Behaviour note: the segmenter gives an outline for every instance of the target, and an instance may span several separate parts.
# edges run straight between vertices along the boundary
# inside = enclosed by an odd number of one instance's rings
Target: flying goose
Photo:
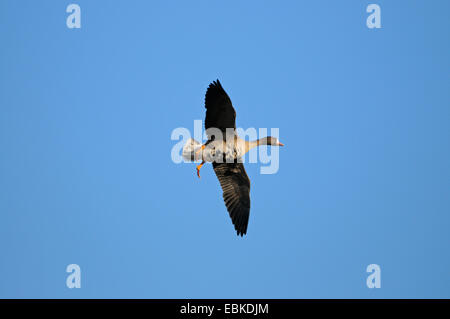
[[[191,138],[183,149],[183,157],[188,160],[196,160],[201,158],[202,162],[196,167],[198,176],[200,179],[200,170],[205,162],[212,162],[213,168],[223,191],[223,198],[228,211],[238,235],[243,236],[247,231],[250,208],[250,181],[247,175],[242,162],[240,162],[241,157],[251,149],[260,145],[284,146],[276,137],[267,137],[254,141],[246,141],[237,136],[235,122],[236,114],[229,97],[218,80],[211,82],[208,88],[205,97],[205,106],[206,110],[205,127],[207,138],[207,142],[203,145]]]

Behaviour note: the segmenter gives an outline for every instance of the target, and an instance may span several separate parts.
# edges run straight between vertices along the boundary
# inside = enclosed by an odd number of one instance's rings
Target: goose
[[[206,92],[205,99],[206,116],[205,119],[205,127],[207,138],[206,143],[202,145],[198,142],[192,139],[187,142],[183,149],[183,156],[186,160],[193,161],[202,160],[200,164],[196,167],[198,177],[200,178],[200,170],[206,162],[211,162],[222,189],[224,202],[238,236],[242,236],[246,234],[248,225],[250,210],[250,180],[246,172],[241,159],[251,149],[261,145],[284,146],[277,138],[269,136],[253,141],[246,141],[238,136],[235,123],[236,117],[236,112],[228,95],[223,88],[218,79],[210,84]]]

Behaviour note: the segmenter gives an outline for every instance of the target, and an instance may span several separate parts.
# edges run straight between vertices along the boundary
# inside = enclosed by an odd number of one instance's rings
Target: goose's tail
[[[185,160],[190,161],[196,161],[195,156],[196,151],[199,150],[202,145],[202,144],[191,138],[186,142],[186,143],[183,148],[182,152],[182,156]]]

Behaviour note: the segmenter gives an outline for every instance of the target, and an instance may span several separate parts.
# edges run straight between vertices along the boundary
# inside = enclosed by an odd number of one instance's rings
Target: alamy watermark
[[[376,288],[381,288],[381,269],[379,265],[375,264],[371,264],[367,266],[366,271],[366,272],[371,274],[367,277],[366,283],[367,287],[371,289]]]
[[[240,138],[247,141],[246,145],[235,140],[234,129],[230,128],[225,134],[218,129],[212,128],[203,132],[202,125],[202,120],[194,120],[194,125],[193,136],[190,130],[184,127],[179,127],[174,129],[171,134],[171,140],[178,141],[171,149],[171,159],[175,164],[193,162],[199,162],[202,158],[209,162],[231,162],[237,158],[238,162],[260,163],[265,165],[260,167],[260,174],[274,174],[278,172],[279,168],[279,147],[270,147],[271,143],[277,143],[279,136],[279,128],[271,128],[270,131],[266,128],[249,128],[245,130],[237,127],[235,131]],[[214,136],[214,141],[221,141],[225,140],[226,147],[223,149],[216,147],[217,143],[208,144],[205,149],[200,149],[203,141],[207,141],[208,137]],[[273,139],[264,139],[269,136]],[[195,156],[197,152],[198,156]]]
[[[369,4],[366,9],[366,12],[371,14],[367,17],[366,22],[366,24],[369,29],[375,29],[373,28],[380,29],[381,27],[381,9],[379,5],[377,4]]]
[[[81,269],[79,265],[75,264],[71,264],[66,267],[66,272],[70,274],[66,277],[66,286],[71,289],[76,288],[81,288]]]
[[[77,29],[81,28],[81,9],[79,5],[77,4],[71,4],[67,6],[66,11],[66,12],[71,14],[66,18],[66,24],[69,29],[77,28]]]

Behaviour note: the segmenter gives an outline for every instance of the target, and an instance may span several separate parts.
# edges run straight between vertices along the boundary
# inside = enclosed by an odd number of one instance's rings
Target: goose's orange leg
[[[196,151],[195,150],[195,155],[194,157],[197,161],[198,157],[197,159],[199,153],[204,149],[205,149],[206,145],[205,144],[203,145]]]
[[[197,173],[198,178],[200,178],[200,170],[203,165],[204,165],[205,161],[201,161],[203,162],[196,167]]]

